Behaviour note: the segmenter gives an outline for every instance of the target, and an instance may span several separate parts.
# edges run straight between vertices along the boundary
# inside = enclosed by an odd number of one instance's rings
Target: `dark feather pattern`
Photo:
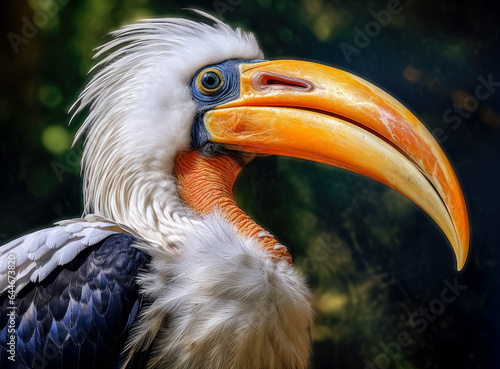
[[[109,237],[105,240],[83,251],[71,262],[56,269],[40,283],[30,283],[15,297],[16,315],[16,344],[15,361],[9,360],[8,343],[8,293],[0,296],[1,315],[0,320],[0,365],[1,369],[14,368],[117,368],[121,360],[120,355],[125,343],[129,327],[136,317],[140,308],[142,299],[139,294],[135,279],[139,270],[146,267],[150,259],[145,253],[131,246],[133,239],[131,235],[119,234]]]

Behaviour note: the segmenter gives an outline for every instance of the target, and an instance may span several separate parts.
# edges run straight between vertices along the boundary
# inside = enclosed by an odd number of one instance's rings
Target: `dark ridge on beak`
[[[312,91],[314,86],[311,82],[297,78],[281,75],[273,73],[263,72],[259,72],[254,75],[252,79],[253,85],[256,90],[262,90],[272,88],[290,90],[301,90],[305,92]]]

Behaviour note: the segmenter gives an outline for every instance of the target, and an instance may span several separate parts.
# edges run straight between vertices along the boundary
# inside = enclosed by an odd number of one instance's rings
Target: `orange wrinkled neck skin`
[[[273,258],[291,263],[291,257],[284,247],[275,248],[278,244],[274,237],[253,221],[235,202],[232,189],[237,176],[243,167],[233,157],[223,155],[207,158],[203,157],[196,151],[190,151],[177,156],[175,163],[175,171],[178,181],[179,194],[189,207],[199,213],[207,215],[217,210],[222,214],[223,218],[230,222],[241,236],[258,239],[261,246]]]

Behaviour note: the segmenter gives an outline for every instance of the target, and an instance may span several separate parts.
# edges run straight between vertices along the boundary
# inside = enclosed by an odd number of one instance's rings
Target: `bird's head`
[[[187,214],[220,212],[241,235],[259,238],[264,249],[277,259],[290,259],[287,251],[239,209],[232,198],[232,185],[240,169],[256,155],[267,154],[295,157],[340,167],[379,181],[408,197],[434,219],[449,239],[456,254],[459,269],[463,266],[467,255],[469,234],[467,213],[461,189],[451,165],[440,147],[419,120],[399,102],[372,84],[352,74],[320,64],[291,60],[265,61],[253,35],[230,27],[212,18],[214,26],[182,19],[158,19],[127,26],[113,33],[114,39],[99,49],[97,56],[108,54],[98,65],[99,69],[80,97],[78,111],[89,105],[90,112],[78,135],[87,130],[83,164],[85,176],[86,211],[96,213],[131,227],[142,236],[158,243],[175,239],[174,223],[181,223]],[[152,227],[157,235],[151,237]]]

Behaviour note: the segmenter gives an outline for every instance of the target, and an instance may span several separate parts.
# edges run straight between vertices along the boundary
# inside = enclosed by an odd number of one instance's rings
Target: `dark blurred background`
[[[306,274],[313,290],[316,315],[312,368],[497,368],[500,361],[500,278],[497,270],[500,259],[500,84],[499,11],[496,3],[480,1],[397,1],[257,0],[178,1],[142,0],[3,0],[1,20],[0,149],[0,243],[65,218],[82,214],[81,183],[79,176],[80,142],[73,150],[69,148],[82,116],[69,127],[67,111],[87,81],[93,48],[103,43],[108,32],[140,18],[166,16],[199,17],[182,8],[197,7],[256,34],[267,58],[296,58],[318,61],[355,73],[385,89],[412,110],[436,136],[457,172],[465,194],[471,222],[471,248],[465,268],[458,273],[452,249],[436,224],[409,200],[382,185],[345,171],[293,159],[269,157],[256,159],[239,178],[234,191],[238,202],[249,214],[292,250],[297,268]],[[489,96],[478,95],[477,86],[489,78]],[[448,285],[457,285],[454,295]]]

